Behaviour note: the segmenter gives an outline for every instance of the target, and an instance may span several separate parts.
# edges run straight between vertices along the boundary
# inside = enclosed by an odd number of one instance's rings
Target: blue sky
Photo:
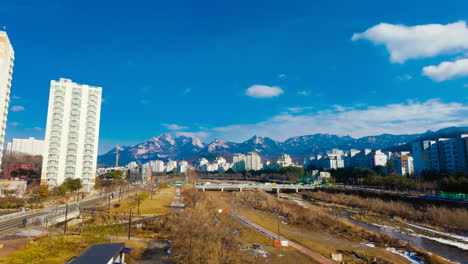
[[[79,83],[102,86],[104,99],[101,116],[100,154],[117,144],[126,145],[137,143],[166,132],[176,135],[194,135],[206,142],[219,137],[234,141],[242,141],[256,134],[282,140],[292,136],[319,133],[360,136],[388,133],[416,133],[448,126],[468,124],[468,41],[468,1],[387,1],[384,5],[378,1],[243,1],[114,1],[4,0],[0,12],[0,26],[5,25],[15,50],[15,62],[10,110],[7,129],[7,141],[14,137],[44,137],[49,87],[51,79],[69,78]]]

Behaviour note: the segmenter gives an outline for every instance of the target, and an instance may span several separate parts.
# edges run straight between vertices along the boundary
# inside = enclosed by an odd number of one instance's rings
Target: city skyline
[[[280,140],[295,136],[318,133],[327,133],[357,137],[387,133],[395,134],[418,133],[447,127],[468,125],[467,70],[468,37],[467,16],[463,12],[468,5],[462,1],[454,1],[441,8],[432,3],[416,1],[409,4],[397,1],[388,6],[365,1],[365,8],[358,9],[351,4],[343,2],[341,8],[325,3],[309,3],[305,1],[258,3],[238,2],[230,6],[208,1],[195,6],[189,2],[179,4],[141,2],[140,6],[128,10],[123,2],[117,2],[111,9],[104,3],[92,3],[92,9],[86,9],[92,2],[60,3],[44,6],[45,0],[23,5],[9,0],[0,12],[0,25],[5,25],[16,52],[15,69],[6,135],[6,142],[14,138],[44,138],[49,80],[68,77],[79,83],[90,83],[106,88],[103,105],[99,152],[104,153],[117,144],[129,145],[141,142],[164,132],[199,137],[205,142],[217,138],[240,142],[256,134]],[[41,27],[49,30],[37,32],[30,29],[32,19],[42,21]],[[433,44],[435,36],[445,40]],[[125,23],[119,22],[122,15],[126,18]],[[355,11],[352,17],[347,13]]]

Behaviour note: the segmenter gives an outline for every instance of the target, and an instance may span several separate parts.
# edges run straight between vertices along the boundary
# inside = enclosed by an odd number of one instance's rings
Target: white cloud
[[[300,113],[306,111],[304,110],[309,110],[314,108],[309,106],[307,107],[291,107],[287,108],[289,112],[294,113]]]
[[[160,124],[170,130],[183,130],[188,128],[189,127],[183,126],[182,126],[175,124],[170,124],[162,123],[164,124]]]
[[[339,105],[333,105],[334,110],[338,112],[342,112],[354,109],[353,107],[347,107]]]
[[[408,74],[404,74],[404,75],[397,76],[397,79],[401,81],[407,81],[412,79],[413,77],[413,76]]]
[[[432,57],[442,54],[462,53],[468,49],[468,28],[465,21],[458,22],[444,25],[440,24],[432,24],[413,26],[398,25],[381,23],[368,29],[362,33],[356,33],[352,35],[352,40],[366,39],[378,45],[385,45],[390,54],[390,58],[392,62],[402,63],[409,59]]]
[[[423,68],[423,75],[428,77],[437,82],[440,82],[452,79],[458,77],[464,77],[468,76],[468,58],[460,59],[453,62],[443,62],[438,65],[428,66]]]
[[[306,96],[310,95],[310,91],[306,90],[300,90],[302,91],[298,91],[297,94],[299,95]]]
[[[10,123],[9,124],[9,125],[15,127],[20,125],[20,123],[18,122],[12,122]]]
[[[33,127],[31,128],[25,128],[26,131],[31,131],[32,130],[37,131],[41,131],[44,129],[40,127]]]
[[[12,106],[10,110],[14,112],[23,111],[26,109],[22,106],[18,106],[20,105],[16,106]]]
[[[288,76],[285,74],[279,74],[278,77],[280,79],[286,79]]]
[[[399,134],[422,133],[429,129],[434,130],[451,126],[463,126],[468,125],[468,106],[460,103],[444,103],[437,99],[433,99],[425,102],[410,102],[377,106],[349,107],[335,106],[331,109],[299,115],[295,115],[287,113],[278,115],[259,123],[253,124],[242,124],[219,127],[212,129],[221,137],[230,140],[241,141],[250,135],[268,136],[278,140],[284,140],[293,136],[321,133],[326,133],[359,137],[386,133]]]
[[[183,136],[194,138],[205,139],[209,137],[211,135],[207,132],[199,131],[201,132],[176,132],[176,137]]]
[[[248,96],[258,98],[270,98],[275,97],[280,95],[284,92],[280,87],[274,86],[257,85],[253,85],[247,89],[246,94]]]

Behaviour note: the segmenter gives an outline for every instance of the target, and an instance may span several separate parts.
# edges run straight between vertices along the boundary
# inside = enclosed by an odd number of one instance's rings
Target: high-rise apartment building
[[[164,163],[164,161],[160,160],[153,160],[155,161],[150,161],[149,164],[152,168],[152,172],[161,173],[166,171],[166,167]]]
[[[412,152],[414,160],[414,172],[418,174],[426,170],[432,170],[433,168],[431,153],[431,146],[436,144],[436,141],[432,141],[428,140],[427,141],[415,142],[412,143]]]
[[[413,150],[415,173],[420,173],[425,170],[436,170],[452,172],[463,172],[468,173],[468,134],[462,134],[453,138],[440,138],[436,141],[430,141],[416,142],[412,144],[412,150]]]
[[[100,112],[101,108],[102,88],[86,85],[77,84],[68,79],[62,78],[58,81],[51,80],[46,131],[45,145],[41,178],[41,184],[56,185],[60,185],[67,178],[77,178],[81,179],[84,185],[89,187],[95,184],[99,132]]]
[[[244,154],[236,153],[238,154],[234,154],[233,158],[232,169],[237,172],[241,171],[245,171],[246,167],[246,157]]]
[[[7,154],[10,155],[30,155],[35,156],[40,155],[41,157],[44,153],[44,140],[38,140],[33,137],[31,137],[27,139],[23,139],[13,138],[12,142],[8,143],[7,146]]]
[[[6,126],[8,110],[10,98],[10,92],[12,77],[14,61],[14,51],[12,46],[7,35],[5,31],[0,31],[0,166],[1,164],[3,149]],[[1,168],[0,171],[1,174]]]
[[[262,160],[261,162],[261,157],[255,152],[249,152],[246,157],[245,164],[245,170],[261,170],[263,167]]]

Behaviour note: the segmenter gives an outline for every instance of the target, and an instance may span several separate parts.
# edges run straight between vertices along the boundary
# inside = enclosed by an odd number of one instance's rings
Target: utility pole
[[[108,217],[110,217],[110,204],[111,196],[109,193],[108,198]]]
[[[153,186],[154,188],[153,183],[151,183],[150,188],[151,186],[150,193],[151,198],[149,199],[153,200]]]
[[[280,210],[278,209],[279,210],[275,210],[277,214],[278,218],[277,219],[277,229],[278,241],[280,244],[281,247],[280,232],[280,220],[281,216],[280,214]]]
[[[131,235],[131,225],[132,213],[132,209],[130,208],[129,216],[128,229],[128,239],[130,239]]]
[[[67,224],[68,210],[68,203],[66,204],[65,217],[65,221],[64,230],[64,234],[66,234],[67,228]]]
[[[137,215],[140,215],[140,197],[138,193],[137,194],[137,201],[138,205],[137,209],[138,211],[137,210]]]
[[[280,218],[278,214],[277,230],[278,234],[278,240],[281,245],[280,234]]]

